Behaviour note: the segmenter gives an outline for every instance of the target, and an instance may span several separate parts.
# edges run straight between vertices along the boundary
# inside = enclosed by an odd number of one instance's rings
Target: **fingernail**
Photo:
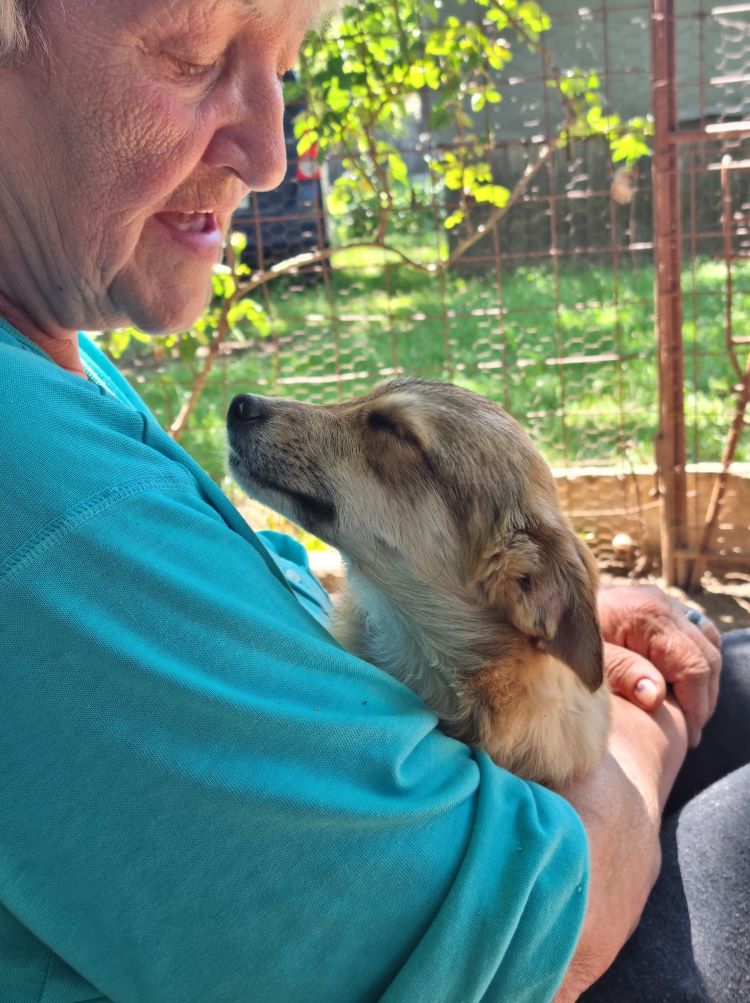
[[[656,685],[651,679],[644,677],[638,681],[633,691],[637,696],[640,702],[651,705],[656,701],[658,694],[658,690]]]

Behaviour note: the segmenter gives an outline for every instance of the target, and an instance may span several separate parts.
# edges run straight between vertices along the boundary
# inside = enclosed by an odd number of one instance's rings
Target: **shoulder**
[[[142,439],[143,417],[134,409],[123,405],[99,386],[62,369],[45,357],[37,355],[18,346],[0,341],[0,391],[5,409],[5,419],[0,427],[0,434],[5,448],[22,450],[32,444],[43,451],[53,453],[64,447],[67,440],[78,441],[84,449],[93,435],[100,446],[105,444],[108,432]]]
[[[46,359],[16,345],[0,342],[0,394],[4,413],[0,428],[0,455],[3,465],[3,491],[0,497],[0,515],[4,530],[0,559],[61,515],[106,491],[151,478],[186,475],[182,469],[145,444],[145,415],[115,399],[99,386],[64,371]]]

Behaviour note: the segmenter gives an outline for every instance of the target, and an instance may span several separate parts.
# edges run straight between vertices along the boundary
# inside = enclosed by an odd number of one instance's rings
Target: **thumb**
[[[605,642],[604,649],[605,675],[612,691],[650,713],[660,706],[666,696],[666,685],[664,677],[653,664],[640,655],[627,649]]]

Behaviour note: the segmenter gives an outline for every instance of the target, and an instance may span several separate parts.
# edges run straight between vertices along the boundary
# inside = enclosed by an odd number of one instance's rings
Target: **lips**
[[[158,215],[163,222],[183,232],[198,233],[204,233],[210,231],[217,225],[215,215],[212,211],[196,211],[194,212],[163,212]]]
[[[156,214],[153,218],[164,234],[185,251],[211,262],[215,263],[220,254],[223,243],[223,234],[216,212],[212,210],[198,211],[166,211]]]

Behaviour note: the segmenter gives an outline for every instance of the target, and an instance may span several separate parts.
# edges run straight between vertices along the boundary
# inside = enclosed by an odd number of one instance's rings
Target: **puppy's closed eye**
[[[404,437],[405,429],[403,425],[399,425],[392,417],[387,414],[380,411],[373,411],[368,414],[367,422],[368,426],[371,430],[383,432],[402,438]]]
[[[427,439],[425,423],[418,410],[411,401],[394,397],[381,400],[367,415],[367,426],[370,431],[421,450],[426,448]]]

